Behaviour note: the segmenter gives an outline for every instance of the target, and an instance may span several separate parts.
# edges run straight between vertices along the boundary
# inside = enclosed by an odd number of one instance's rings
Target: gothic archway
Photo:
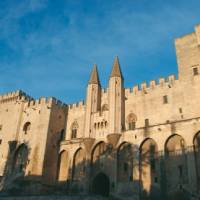
[[[197,176],[198,186],[200,183],[200,132],[198,132],[194,137],[193,143],[194,145],[195,163],[196,167]]]
[[[124,142],[119,147],[117,151],[117,178],[119,182],[127,182],[132,181],[133,171],[133,155],[132,148],[130,143]]]
[[[68,177],[68,155],[67,151],[63,150],[65,151],[62,151],[59,155],[58,163],[58,167],[57,180],[60,181],[66,181]]]
[[[28,149],[27,145],[23,144],[21,144],[17,149],[15,152],[13,162],[12,172],[15,174],[19,174],[24,175],[25,173],[26,167],[28,163]]]
[[[165,144],[165,166],[167,181],[167,185],[168,191],[174,190],[175,188],[177,189],[182,188],[182,185],[186,184],[188,179],[187,168],[187,156],[185,152],[186,145],[185,141],[182,136],[178,135],[175,134],[175,135],[170,136],[167,140]]]
[[[152,190],[154,184],[157,184],[158,180],[158,157],[157,159],[158,148],[157,143],[151,138],[146,138],[142,143],[140,147],[140,167],[139,165],[140,171],[140,180],[143,193],[144,192],[148,194],[149,194],[153,191]]]
[[[104,157],[107,148],[106,147],[106,143],[104,142],[99,142],[93,149],[91,157],[92,172],[95,172],[101,170],[103,166],[105,158],[105,155]]]
[[[79,148],[75,153],[74,155],[73,162],[72,179],[74,181],[79,181],[83,179],[85,177],[86,171],[85,164],[86,166],[86,158],[85,151],[81,148]]]

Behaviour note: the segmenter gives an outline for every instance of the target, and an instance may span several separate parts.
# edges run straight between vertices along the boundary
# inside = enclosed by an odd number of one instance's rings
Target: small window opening
[[[164,96],[163,97],[163,104],[167,104],[168,102],[168,96],[166,95]]]
[[[0,125],[0,132],[2,129],[2,125]]]
[[[145,127],[148,127],[149,125],[149,119],[145,119]]]
[[[193,75],[195,76],[199,74],[198,69],[199,68],[195,67],[193,69]]]
[[[24,125],[23,129],[24,133],[25,134],[26,134],[30,131],[31,125],[31,123],[30,122],[26,122]]]
[[[2,139],[0,139],[0,146],[2,143]]]
[[[131,122],[129,124],[129,130],[134,130],[135,128],[135,121]]]

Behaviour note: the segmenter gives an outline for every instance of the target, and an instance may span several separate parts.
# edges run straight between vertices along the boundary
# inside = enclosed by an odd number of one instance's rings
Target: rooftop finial
[[[121,77],[123,79],[122,73],[120,67],[118,56],[116,56],[114,60],[114,62],[112,70],[110,77]]]
[[[94,64],[92,72],[90,76],[90,80],[89,80],[88,84],[100,84],[99,79],[98,73],[97,66],[98,65]]]

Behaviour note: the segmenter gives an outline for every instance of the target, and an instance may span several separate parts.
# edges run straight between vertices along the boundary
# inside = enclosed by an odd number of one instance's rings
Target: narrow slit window
[[[166,95],[164,96],[163,97],[163,104],[167,104],[168,102],[168,96]]]
[[[148,127],[149,125],[149,119],[145,119],[145,127]]]

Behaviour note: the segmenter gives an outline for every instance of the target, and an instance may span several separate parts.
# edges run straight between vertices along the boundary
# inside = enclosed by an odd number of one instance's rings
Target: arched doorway
[[[28,149],[27,145],[23,144],[21,144],[17,149],[14,155],[13,165],[12,169],[13,174],[20,174],[24,175],[25,173],[26,168],[28,160]]]
[[[101,173],[97,174],[93,180],[92,185],[92,191],[95,195],[96,194],[104,196],[109,196],[110,188],[110,182],[108,176],[107,177],[104,173]]]

